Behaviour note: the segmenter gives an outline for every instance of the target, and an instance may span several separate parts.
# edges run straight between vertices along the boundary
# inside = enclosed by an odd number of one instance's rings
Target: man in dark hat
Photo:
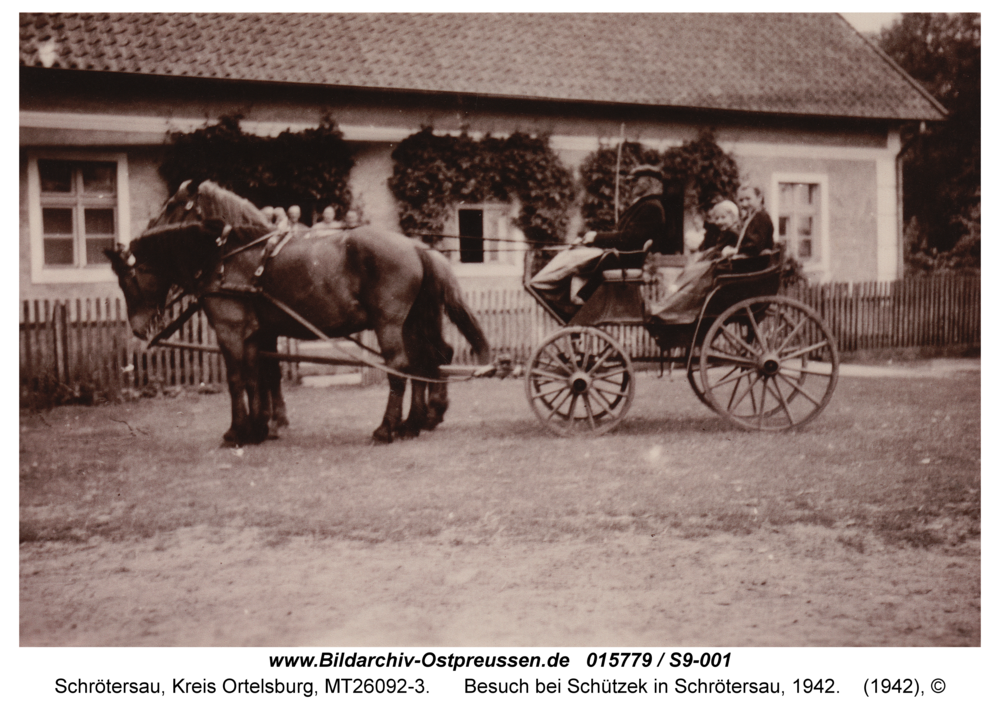
[[[531,280],[530,284],[535,290],[551,299],[559,300],[569,289],[569,300],[576,304],[583,302],[575,295],[585,283],[583,276],[594,268],[604,251],[614,249],[621,251],[640,251],[648,240],[656,241],[664,234],[666,227],[666,218],[661,200],[663,175],[659,168],[649,165],[640,165],[629,171],[628,178],[632,183],[633,204],[620,216],[616,230],[608,232],[589,231],[569,249],[560,253],[551,261]]]

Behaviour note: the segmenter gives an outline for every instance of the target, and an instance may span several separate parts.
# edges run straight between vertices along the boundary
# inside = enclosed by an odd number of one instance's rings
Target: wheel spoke
[[[767,351],[768,345],[768,341],[765,334],[761,330],[759,325],[749,305],[745,309],[752,329],[758,340],[763,346],[763,350]]]
[[[714,358],[722,362],[726,365],[735,363],[741,366],[752,367],[756,367],[757,360],[749,359],[725,352],[720,352],[711,347],[708,351],[708,356]],[[709,364],[710,367],[714,365],[724,365],[722,364]]]
[[[820,407],[820,402],[815,399],[811,394],[789,379],[782,374],[777,374],[796,391],[812,402],[815,406]]]
[[[788,403],[785,397],[776,381],[772,380],[773,387],[777,397],[788,419],[790,424],[794,424],[794,418],[791,413]]]
[[[538,376],[551,382],[554,381],[565,381],[566,375],[550,371],[535,367],[531,369],[530,374],[533,376]]]
[[[726,385],[732,381],[734,374],[738,374],[735,380],[737,382],[748,375],[752,372],[747,369],[740,367],[734,367],[724,376],[715,382],[713,387],[720,387]]]
[[[595,380],[603,380],[607,381],[616,376],[624,374],[627,374],[629,369],[627,367],[623,367],[594,376]]]
[[[828,346],[828,342],[824,340],[799,349],[789,354],[782,354],[780,358],[796,359]]]
[[[562,406],[566,401],[572,394],[571,390],[567,389],[564,393],[563,397],[556,402],[551,405],[550,411],[548,414],[547,419],[550,419],[557,414]]]
[[[567,366],[566,363],[567,358],[564,353],[558,351],[553,355],[551,351],[549,350],[552,345],[546,345],[543,350],[551,359],[550,363],[556,366],[565,372],[566,375],[572,375],[572,369]]]
[[[809,322],[804,319],[799,321],[799,323],[792,328],[792,330],[776,350],[780,354],[792,340],[803,326]],[[781,317],[783,322],[790,324],[786,314],[782,313]]]
[[[594,418],[593,412],[591,407],[590,400],[585,392],[581,397],[583,401],[587,416],[587,419],[591,429],[592,430],[596,429],[596,424]]]
[[[620,398],[627,396],[628,391],[617,391],[609,390],[605,388],[599,388],[596,383],[591,385],[591,390],[609,395]]]
[[[594,388],[593,390],[593,394],[595,398],[601,401],[605,410],[605,412],[610,414],[613,413],[614,408],[610,402],[606,399],[600,389]],[[625,394],[614,394],[618,396],[624,397]]]
[[[743,351],[751,356],[758,356],[760,352],[755,349],[744,340],[731,333],[727,328],[723,327],[719,333],[738,349]],[[717,347],[712,346],[711,350],[715,351]],[[723,354],[727,352],[719,352]]]
[[[608,357],[615,352],[610,346],[606,346],[598,359],[592,367],[587,370],[587,374],[592,374],[596,372],[603,364]]]

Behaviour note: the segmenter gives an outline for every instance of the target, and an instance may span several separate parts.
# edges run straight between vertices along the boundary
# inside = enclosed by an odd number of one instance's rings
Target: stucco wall
[[[827,175],[830,260],[826,277],[836,280],[865,280],[892,277],[892,270],[878,267],[895,248],[894,213],[886,215],[886,186],[878,187],[894,157],[889,125],[821,119],[771,118],[731,114],[708,116],[689,111],[634,107],[611,107],[529,103],[510,100],[371,93],[315,87],[283,87],[178,79],[93,75],[81,72],[44,73],[21,72],[21,149],[38,145],[107,147],[115,144],[128,152],[132,235],[140,231],[166,198],[165,188],[156,171],[168,128],[188,130],[225,114],[242,113],[246,129],[270,134],[317,124],[324,112],[335,118],[354,148],[356,163],[351,179],[353,192],[370,222],[393,229],[398,227],[395,204],[386,182],[392,171],[391,152],[401,139],[428,124],[441,131],[506,134],[517,130],[549,134],[560,158],[573,170],[602,142],[616,141],[624,125],[627,140],[640,140],[660,150],[696,137],[700,128],[712,127],[721,146],[733,152],[747,178],[771,192],[772,177],[781,173]],[[25,158],[21,154],[21,293],[24,298],[115,293],[111,285],[34,285],[30,279],[25,189]],[[568,232],[575,235],[582,226],[577,217]],[[775,196],[768,194],[768,205],[774,205]]]

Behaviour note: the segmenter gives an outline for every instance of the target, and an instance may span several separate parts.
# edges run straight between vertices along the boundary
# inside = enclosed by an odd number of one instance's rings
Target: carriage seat
[[[642,282],[644,278],[644,270],[640,268],[623,268],[617,269],[602,270],[601,275],[602,281],[607,282]]]

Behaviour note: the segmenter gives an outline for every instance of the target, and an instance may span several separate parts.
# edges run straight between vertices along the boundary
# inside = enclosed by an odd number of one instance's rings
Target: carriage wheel
[[[635,380],[631,361],[620,345],[603,331],[590,327],[570,327],[557,332],[544,341],[535,351],[530,360],[526,378],[527,398],[539,420],[550,430],[562,437],[581,434],[598,435],[610,431],[625,417],[634,397]]]
[[[783,430],[806,424],[820,414],[829,402],[837,383],[839,358],[834,338],[817,313],[802,303],[786,297],[771,296],[747,299],[729,308],[712,323],[702,344],[699,368],[705,398],[710,406],[732,423],[749,430]]]
[[[701,381],[700,370],[700,361],[696,358],[692,358],[691,366],[687,371],[687,378],[691,387],[695,394],[702,403],[711,408],[713,407],[707,398]]]

